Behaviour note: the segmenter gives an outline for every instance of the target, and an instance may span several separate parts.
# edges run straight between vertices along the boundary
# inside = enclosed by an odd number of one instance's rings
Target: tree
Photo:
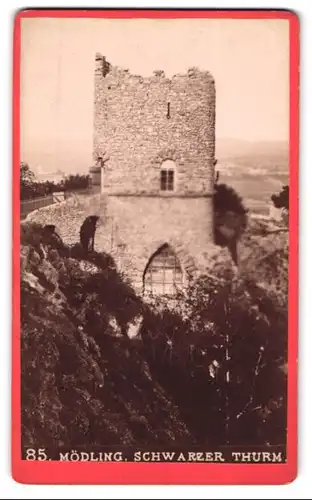
[[[35,176],[33,172],[31,170],[28,164],[24,162],[20,162],[20,197],[22,200],[31,198],[34,194],[35,190]]]
[[[285,184],[279,194],[272,194],[271,199],[273,203],[276,208],[289,210],[289,186]]]
[[[214,229],[215,243],[220,246],[226,246],[230,252],[233,260],[237,265],[238,261],[237,248],[237,243],[240,237],[245,230],[247,225],[247,210],[244,206],[241,198],[233,188],[225,184],[221,184],[215,183],[214,206]]]
[[[63,186],[64,190],[73,191],[81,189],[86,189],[88,188],[90,183],[90,179],[88,175],[84,175],[77,174],[73,175],[70,175],[66,177],[63,183]]]
[[[35,176],[33,172],[31,170],[28,164],[24,162],[21,162],[20,167],[20,179],[22,184],[24,185],[28,185],[35,181]]]
[[[20,196],[21,200],[27,200],[46,196],[56,192],[65,191],[76,191],[80,189],[87,189],[90,184],[90,179],[88,175],[73,174],[68,176],[63,180],[57,183],[51,181],[37,182],[34,174],[27,163],[22,162],[20,165]]]

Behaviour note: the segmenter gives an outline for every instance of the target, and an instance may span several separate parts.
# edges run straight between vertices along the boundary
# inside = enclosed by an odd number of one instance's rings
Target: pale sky
[[[111,64],[127,68],[133,73],[148,77],[156,69],[163,69],[168,77],[194,66],[211,71],[216,81],[216,138],[235,138],[254,141],[271,140],[288,140],[289,118],[289,25],[287,20],[170,19],[67,19],[27,18],[22,20],[21,77],[21,161],[27,161],[35,171],[39,164],[42,170],[53,171],[59,168],[67,172],[86,172],[92,162],[93,96],[95,53],[100,51]]]

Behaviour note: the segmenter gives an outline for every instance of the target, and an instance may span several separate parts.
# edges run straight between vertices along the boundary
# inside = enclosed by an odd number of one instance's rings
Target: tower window
[[[174,171],[172,170],[161,169],[161,190],[164,191],[173,191],[174,187]]]
[[[167,295],[173,297],[180,291],[183,284],[183,279],[182,270],[178,259],[168,244],[164,244],[152,257],[146,269],[144,276],[144,291],[149,295],[155,296],[158,295]]]
[[[161,191],[173,191],[174,189],[175,175],[175,166],[174,162],[170,160],[166,160],[162,165],[161,167],[160,176],[160,187]]]

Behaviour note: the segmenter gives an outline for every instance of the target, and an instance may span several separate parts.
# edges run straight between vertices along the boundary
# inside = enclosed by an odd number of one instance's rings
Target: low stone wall
[[[69,199],[34,211],[29,214],[24,222],[31,222],[31,221],[39,223],[43,225],[50,224],[55,224],[58,233],[66,244],[74,244],[79,242],[79,230],[85,218],[90,215],[98,215],[104,221],[106,208],[105,199],[98,194],[87,197],[73,197]]]

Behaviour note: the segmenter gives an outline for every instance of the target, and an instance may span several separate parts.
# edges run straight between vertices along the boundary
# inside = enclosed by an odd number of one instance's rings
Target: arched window
[[[183,273],[179,261],[169,245],[165,244],[152,256],[148,264],[143,277],[144,283],[144,293],[147,295],[162,295],[175,296],[179,290],[181,290],[183,283]]]
[[[166,160],[162,163],[161,167],[160,176],[160,187],[161,191],[172,191],[174,190],[175,178],[175,165],[174,161],[170,160]]]

